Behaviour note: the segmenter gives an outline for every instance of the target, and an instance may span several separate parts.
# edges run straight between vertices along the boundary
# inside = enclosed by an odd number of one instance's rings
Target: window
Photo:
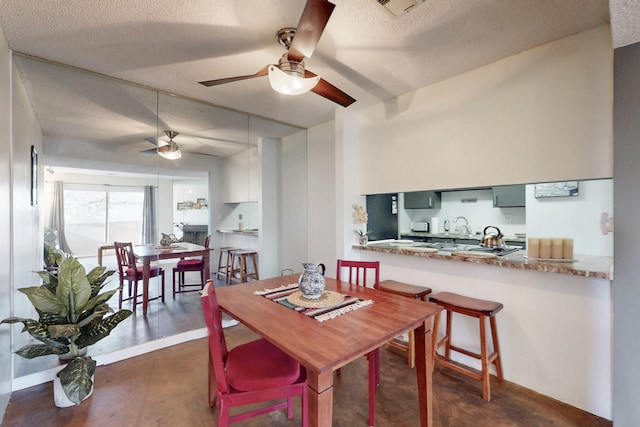
[[[96,254],[98,245],[105,242],[124,241],[130,241],[136,244],[140,244],[142,226],[144,193],[142,188],[113,186],[106,189],[102,186],[96,187],[87,185],[65,184],[64,196],[65,234],[70,248],[76,256],[92,256]]]

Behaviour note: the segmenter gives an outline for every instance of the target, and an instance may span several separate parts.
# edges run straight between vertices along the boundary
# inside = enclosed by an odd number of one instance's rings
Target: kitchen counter
[[[613,257],[584,255],[578,254],[574,255],[575,261],[553,261],[531,260],[526,257],[526,250],[521,250],[504,256],[490,257],[483,257],[481,253],[473,254],[464,251],[459,255],[449,251],[427,252],[411,245],[394,245],[390,243],[371,243],[367,245],[353,245],[352,248],[358,250],[388,253],[410,256],[445,260],[449,261],[493,265],[507,268],[573,275],[585,277],[612,280]]]
[[[259,234],[259,230],[257,229],[217,229],[219,230],[215,230],[220,233],[231,234],[241,235],[248,236],[256,236],[256,238]]]
[[[402,236],[408,236],[414,238],[427,238],[450,239],[465,239],[481,241],[483,236],[480,232],[473,235],[465,235],[450,233],[438,233],[434,234],[426,232],[412,231],[402,232],[399,234]],[[506,235],[502,237],[504,241],[526,243],[526,238]]]

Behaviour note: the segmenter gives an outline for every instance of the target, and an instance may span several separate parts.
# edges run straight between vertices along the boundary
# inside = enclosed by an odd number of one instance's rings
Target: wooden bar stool
[[[431,288],[413,285],[399,282],[392,280],[387,280],[380,282],[379,287],[380,290],[419,300],[427,301],[426,296],[432,292]],[[408,365],[413,369],[415,366],[415,350],[414,331],[413,330],[409,331],[409,338],[407,344],[400,342],[397,340],[393,340],[388,344],[393,347],[407,352]]]
[[[249,250],[241,250],[230,250],[229,253],[231,256],[230,272],[227,284],[230,284],[234,282],[241,283],[247,282],[250,279],[259,280],[257,261],[257,252]],[[253,271],[250,273],[247,267],[249,257],[253,265]]]
[[[220,247],[219,250],[219,255],[218,266],[215,277],[217,279],[222,278],[226,284],[229,280],[231,255],[229,251],[237,249],[232,247]]]
[[[440,292],[430,296],[429,300],[441,306],[446,310],[447,316],[446,332],[444,337],[438,341],[438,330],[440,319],[440,313],[436,314],[434,323],[433,342],[434,360],[444,366],[481,381],[483,385],[483,399],[490,402],[490,375],[489,368],[492,363],[496,365],[497,380],[503,381],[503,376],[495,314],[503,309],[503,304],[496,302],[471,298],[448,292]],[[478,318],[480,322],[480,344],[481,350],[480,354],[455,346],[451,344],[452,316],[453,312]],[[450,358],[452,349],[453,350],[471,357],[482,360],[482,367],[480,375],[476,371],[453,363]],[[488,343],[486,337],[486,318],[489,318],[493,345],[493,353],[489,354]],[[437,351],[442,345],[446,346],[444,356],[437,355]]]

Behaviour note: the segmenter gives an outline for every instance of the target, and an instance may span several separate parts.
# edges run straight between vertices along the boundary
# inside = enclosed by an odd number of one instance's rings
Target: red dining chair
[[[264,339],[259,339],[228,350],[222,326],[222,320],[213,282],[208,279],[201,298],[203,311],[209,334],[209,406],[217,405],[219,409],[217,426],[225,427],[230,423],[238,422],[277,410],[287,408],[287,415],[290,420],[293,416],[293,397],[300,396],[302,407],[302,426],[307,427],[308,412],[306,370],[298,363],[269,342]],[[265,402],[271,402],[268,406],[263,406],[231,416],[229,408]],[[274,403],[269,401],[287,399],[283,402]]]
[[[138,300],[143,295],[138,293],[138,281],[143,280],[143,266],[136,266],[136,260],[133,250],[133,246],[131,242],[114,242],[120,280],[119,297],[119,308],[122,308],[123,301],[133,300],[133,311],[135,311]],[[165,302],[165,279],[164,270],[158,266],[150,266],[150,278],[161,276],[161,301]],[[128,281],[128,297],[123,299],[124,281]],[[151,300],[157,299],[158,297],[148,299]],[[132,283],[133,285],[133,293],[132,290]]]
[[[348,282],[353,285],[364,286],[369,286],[379,290],[379,261],[357,261],[343,260],[337,259],[337,265],[336,280]],[[370,426],[375,426],[375,415],[376,387],[380,384],[379,349],[376,349],[366,355],[369,366],[369,422]],[[342,371],[338,369],[339,375]]]
[[[194,258],[180,259],[177,264],[173,269],[173,298],[175,299],[177,293],[200,291],[204,288],[205,282],[207,278],[205,278],[205,264],[204,257]],[[185,284],[185,272],[200,272],[200,283],[190,284]],[[205,238],[204,247],[209,250],[210,240],[210,235]],[[178,276],[178,280],[176,280],[176,273]],[[194,289],[187,289],[189,288],[196,288]]]

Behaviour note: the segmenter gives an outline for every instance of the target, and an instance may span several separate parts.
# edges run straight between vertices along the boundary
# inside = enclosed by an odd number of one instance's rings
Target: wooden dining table
[[[137,245],[133,247],[135,258],[143,262],[143,315],[147,314],[149,295],[150,263],[154,261],[176,258],[194,257],[203,256],[205,269],[204,274],[205,279],[210,277],[210,248],[192,243],[184,242],[178,242],[167,247],[163,247],[154,244],[144,245]]]
[[[286,276],[215,288],[220,308],[275,345],[306,368],[308,381],[309,415],[309,427],[327,427],[332,425],[333,395],[333,379],[335,370],[372,351],[398,336],[415,329],[416,369],[421,427],[432,426],[432,317],[443,309],[434,304],[326,278],[326,289],[356,297],[362,300],[373,300],[372,304],[322,322],[253,292],[297,283],[299,275]]]

